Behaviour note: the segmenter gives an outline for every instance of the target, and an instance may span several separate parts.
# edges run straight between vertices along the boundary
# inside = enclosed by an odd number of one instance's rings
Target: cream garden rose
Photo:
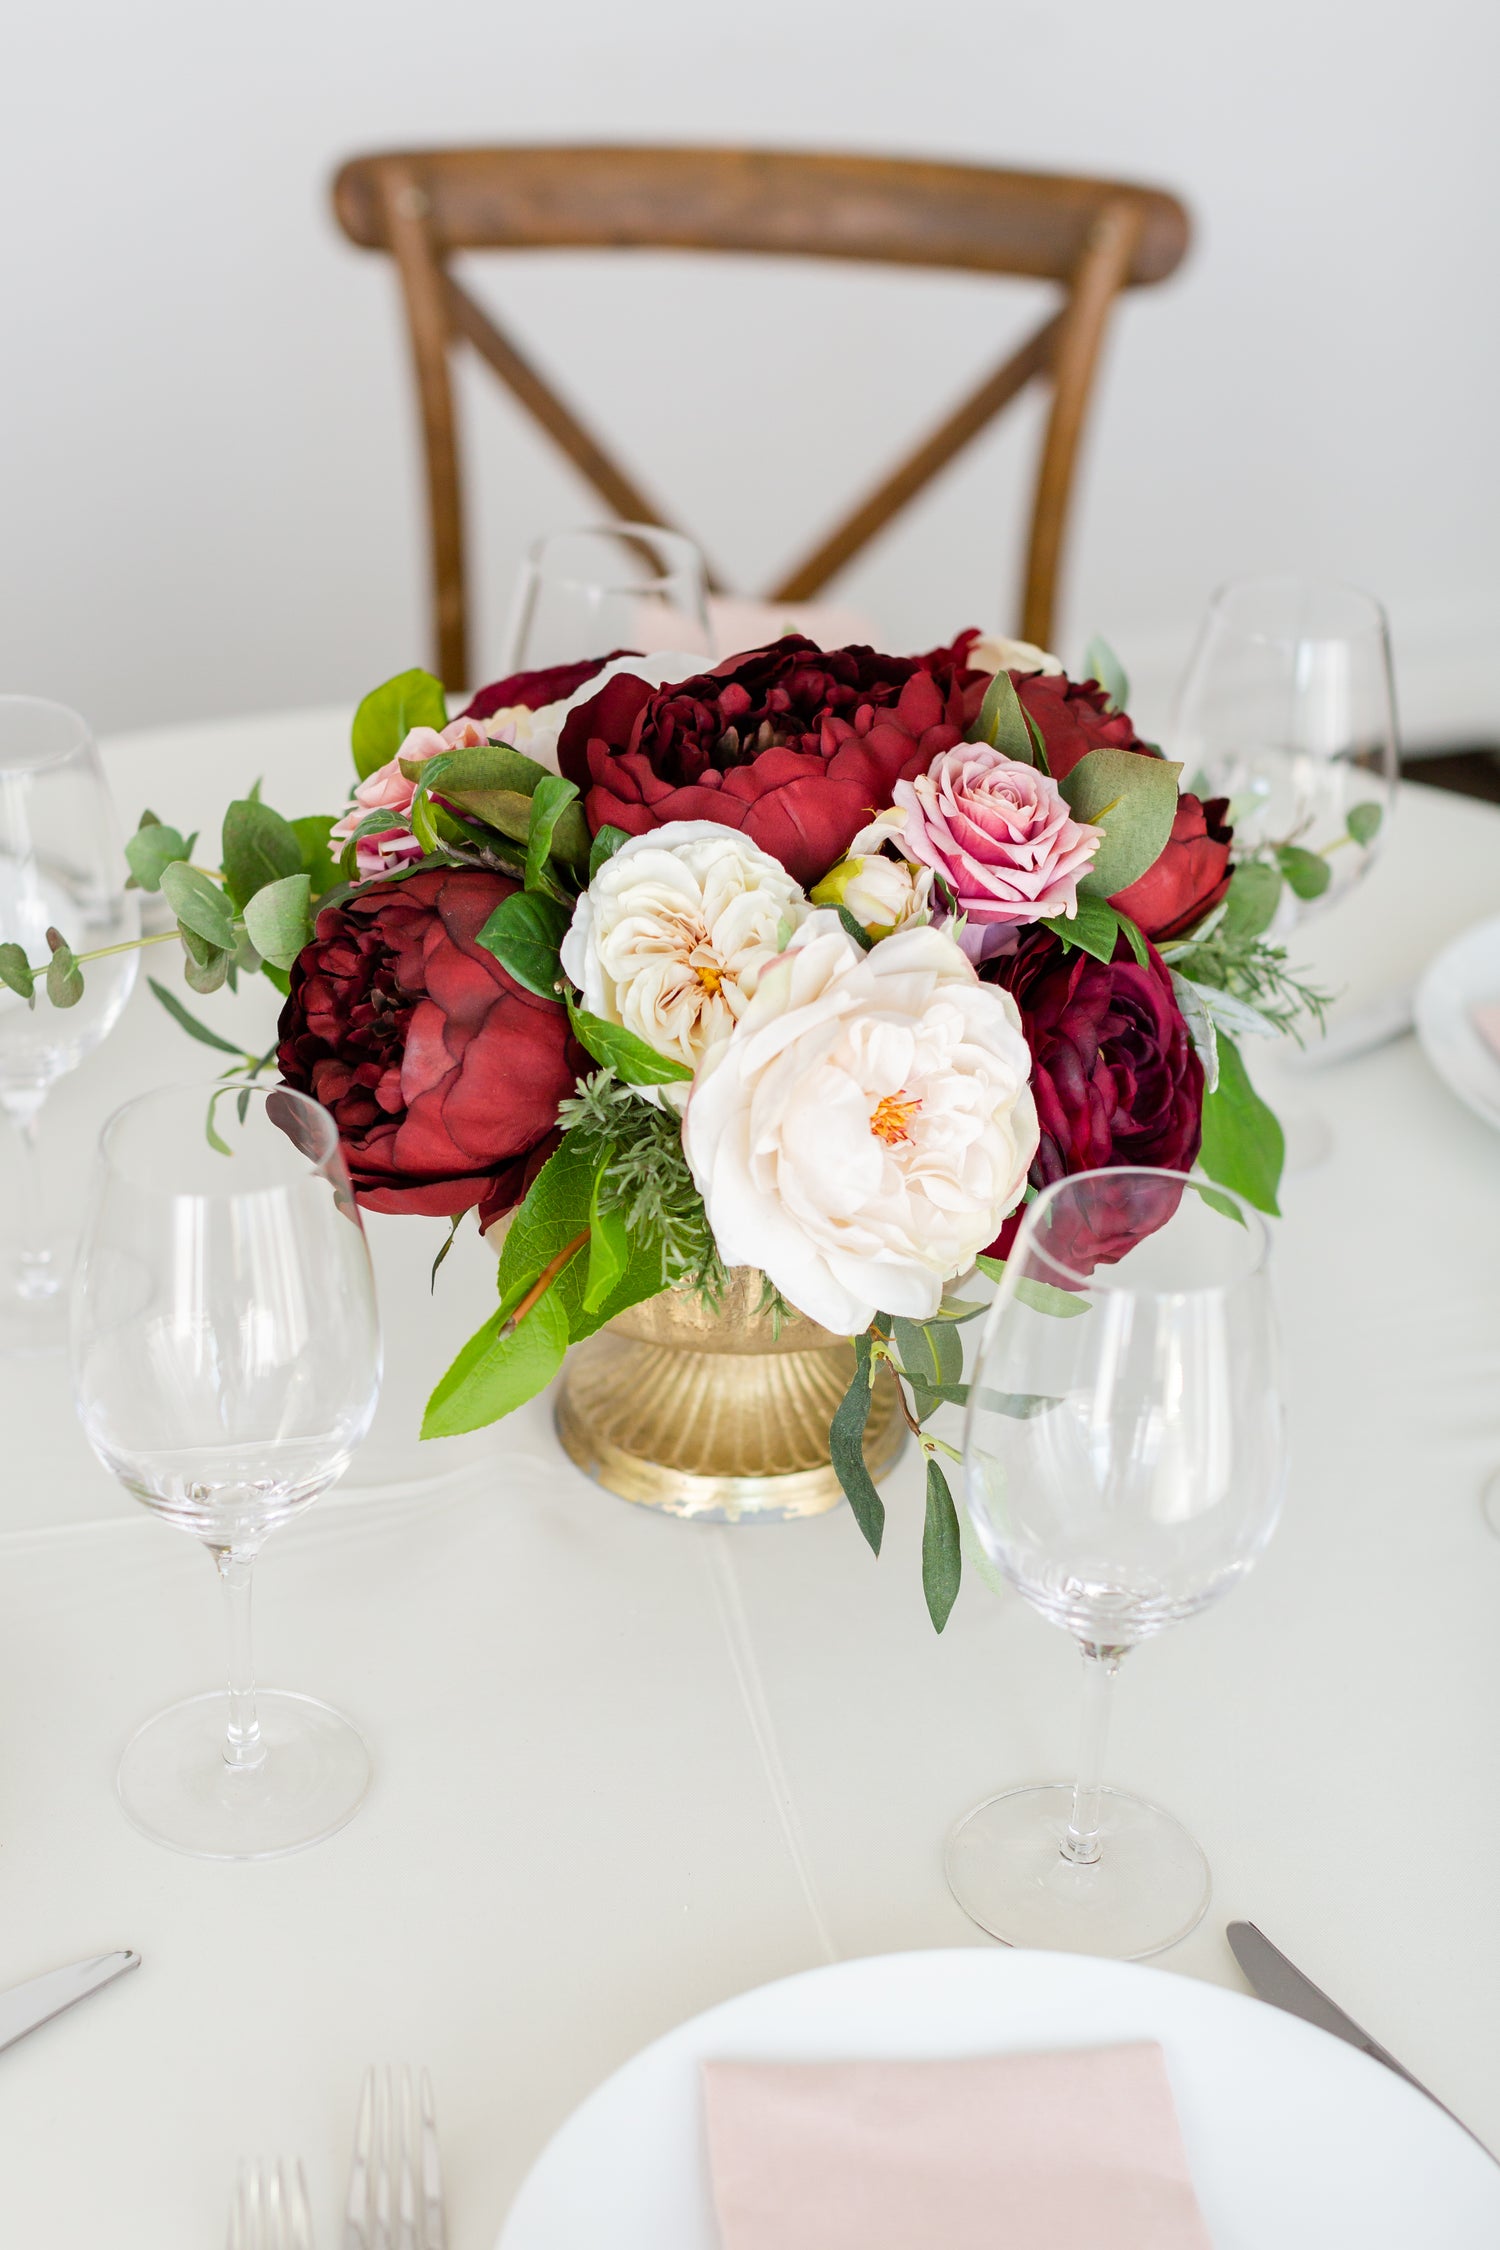
[[[993,673],[1001,669],[1062,677],[1066,669],[1058,658],[1034,644],[1000,635],[980,635],[967,652],[967,662],[972,668]]]
[[[656,1051],[694,1069],[708,1049],[726,1038],[749,1004],[765,966],[777,958],[810,911],[803,891],[781,865],[736,831],[711,822],[679,822],[631,838],[603,865],[579,901],[560,952],[563,969],[582,992],[584,1010],[628,1029]],[[683,1082],[652,1091],[680,1105],[687,1090]]]
[[[1038,1138],[1029,1053],[1012,996],[979,979],[957,944],[930,926],[901,931],[864,953],[826,909],[808,917],[781,958],[765,970],[731,1034],[705,1056],[684,1119],[684,1148],[724,1262],[760,1266],[798,1310],[840,1334],[866,1329],[877,1309],[921,1320],[937,1312],[944,1285],[992,1241],[1021,1196]]]

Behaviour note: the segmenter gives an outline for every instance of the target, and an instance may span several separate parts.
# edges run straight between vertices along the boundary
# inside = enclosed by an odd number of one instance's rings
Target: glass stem
[[[257,1715],[252,1646],[251,1610],[253,1554],[228,1549],[215,1551],[216,1566],[225,1591],[229,1642],[228,1689],[228,1723],[224,1754],[225,1763],[235,1771],[259,1768],[266,1754]]]
[[[40,1155],[39,1122],[46,1089],[32,1090],[12,1089],[5,1097],[5,1107],[13,1125],[22,1152],[18,1183],[20,1198],[16,1286],[24,1299],[35,1302],[54,1296],[62,1281],[47,1225]]]
[[[1112,1704],[1112,1686],[1123,1650],[1087,1642],[1082,1644],[1084,1667],[1083,1705],[1077,1770],[1070,1819],[1062,1844],[1063,1856],[1076,1865],[1095,1865],[1100,1859],[1100,1800],[1105,1750]]]

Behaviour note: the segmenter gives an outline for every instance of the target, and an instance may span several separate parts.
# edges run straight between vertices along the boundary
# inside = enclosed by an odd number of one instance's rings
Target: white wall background
[[[1131,300],[1118,322],[1083,477],[1060,647],[1103,628],[1137,673],[1143,717],[1158,712],[1208,591],[1225,574],[1285,566],[1367,583],[1391,604],[1408,734],[1427,741],[1500,738],[1500,428],[1497,411],[1500,11],[1482,0],[746,0],[263,0],[240,10],[202,0],[14,0],[0,34],[6,101],[0,144],[0,682],[74,701],[102,728],[345,698],[428,652],[415,421],[392,272],[336,233],[325,185],[339,157],[365,147],[508,139],[735,140],[964,158],[1134,175],[1179,189],[1198,218],[1195,252],[1174,282]],[[970,383],[1030,307],[995,283],[668,259],[489,261],[487,287],[620,448],[730,568],[757,582]],[[906,647],[1012,615],[1024,432],[982,441],[838,588]],[[492,656],[514,561],[536,533],[595,513],[581,486],[486,379],[467,394],[483,654]]]

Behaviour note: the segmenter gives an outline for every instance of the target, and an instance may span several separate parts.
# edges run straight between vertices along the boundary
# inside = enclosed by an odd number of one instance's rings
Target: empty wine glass
[[[315,1842],[344,1824],[365,1794],[371,1766],[364,1740],[340,1714],[306,1695],[255,1689],[250,1638],[251,1567],[265,1539],[333,1484],[372,1422],[380,1380],[380,1346],[369,1252],[330,1116],[310,1099],[286,1089],[231,1085],[159,1090],[128,1103],[103,1128],[73,1290],[72,1357],[80,1418],[96,1453],[136,1498],[207,1545],[225,1590],[229,1627],[228,1690],[200,1695],[149,1720],[126,1746],[117,1782],[126,1815],[149,1836],[201,1857],[268,1857]]]
[[[67,708],[32,696],[0,696],[0,942],[18,944],[34,971],[43,972],[51,957],[46,932],[55,927],[75,953],[106,953],[87,964],[82,1000],[62,1009],[38,993],[34,1005],[10,988],[0,988],[0,1100],[24,1152],[13,1205],[16,1229],[11,1270],[0,1289],[0,1350],[59,1349],[67,1341],[66,1261],[48,1229],[39,1158],[39,1119],[50,1086],[101,1042],[119,1018],[136,979],[139,894],[124,890],[126,871],[115,810],[96,746],[82,717]]]
[[[686,536],[651,525],[612,523],[554,533],[535,543],[521,572],[508,626],[502,670],[507,673],[576,662],[622,650],[643,654],[668,651],[712,658],[705,565],[698,549]]]
[[[1342,585],[1269,578],[1232,582],[1215,595],[1179,695],[1170,753],[1184,764],[1184,785],[1206,797],[1227,796],[1239,854],[1260,853],[1279,862],[1287,876],[1275,926],[1278,932],[1337,901],[1365,875],[1383,841],[1397,785],[1398,740],[1389,639],[1384,612],[1372,597]]]
[[[1134,1644],[1205,1608],[1239,1581],[1266,1544],[1278,1516],[1283,1478],[1283,1434],[1265,1221],[1237,1198],[1166,1171],[1126,1167],[1064,1178],[1029,1207],[985,1327],[971,1385],[964,1446],[967,1505],[981,1544],[1001,1572],[1044,1616],[1074,1634],[1083,1649],[1085,1706],[1077,1780],[1012,1788],[977,1807],[952,1832],[945,1859],[950,1888],[971,1918],[994,1936],[1021,1945],[1139,1958],[1176,1942],[1195,1926],[1209,1901],[1209,1867],[1195,1840],[1168,1814],[1101,1781],[1112,1680]]]

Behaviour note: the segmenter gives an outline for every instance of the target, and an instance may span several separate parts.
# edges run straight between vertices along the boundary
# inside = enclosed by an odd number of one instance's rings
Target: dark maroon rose
[[[361,892],[319,914],[314,936],[291,970],[290,993],[280,1018],[278,1060],[284,1083],[314,1097],[334,1116],[357,1201],[373,1210],[455,1216],[477,1205],[483,1227],[517,1203],[556,1142],[556,1108],[589,1063],[571,1036],[564,1007],[526,992],[477,941],[478,931],[515,882],[485,870],[436,868]]]
[[[498,710],[518,706],[534,710],[569,697],[614,658],[631,652],[616,650],[603,657],[548,668],[521,672],[492,683],[478,690],[461,716],[480,720]]]
[[[1180,797],[1169,841],[1152,867],[1130,887],[1114,896],[1110,904],[1135,921],[1146,937],[1162,942],[1177,937],[1200,921],[1227,893],[1230,877],[1229,862],[1233,831],[1226,821],[1229,799],[1220,797],[1203,802],[1189,792]]]
[[[987,964],[981,974],[1013,992],[1033,1058],[1032,1084],[1042,1132],[1029,1178],[1039,1189],[1064,1176],[1115,1166],[1142,1165],[1186,1173],[1197,1158],[1200,1143],[1204,1085],[1202,1067],[1173,994],[1169,971],[1152,947],[1142,968],[1123,939],[1108,966],[1077,950],[1065,956],[1060,938],[1036,927],[1023,936],[1015,953]],[[1142,1226],[1138,1190],[1128,1199],[1100,1188],[1091,1220],[1078,1226],[1066,1263],[1085,1276],[1097,1262],[1111,1263],[1171,1215],[1178,1190],[1166,1186],[1160,1216]],[[992,1253],[1007,1256],[1022,1214],[1017,1210],[1006,1223]]]
[[[894,657],[859,646],[827,651],[793,634],[675,685],[655,689],[628,674],[618,675],[568,716],[559,743],[560,771],[581,789],[591,831],[611,824],[634,834],[677,820],[711,820],[740,830],[809,887],[838,862],[873,812],[890,804],[896,781],[924,772],[938,754],[961,739],[982,698],[984,681],[943,650],[930,659]]]

